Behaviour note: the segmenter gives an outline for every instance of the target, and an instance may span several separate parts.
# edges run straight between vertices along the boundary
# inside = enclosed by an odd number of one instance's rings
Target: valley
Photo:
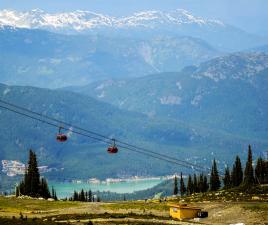
[[[267,28],[262,27],[267,15],[262,15],[268,5],[260,1],[248,3],[204,0],[170,1],[165,2],[150,0],[145,2],[113,0],[103,2],[95,0],[70,2],[21,0],[17,2],[2,0],[0,7],[0,224],[7,225],[109,225],[181,224],[230,225],[268,225],[268,219],[268,67],[268,45]]]
[[[248,143],[252,144],[257,155],[263,151],[267,145],[267,141],[259,137],[255,139],[225,132],[188,123],[182,120],[158,117],[152,118],[142,113],[117,108],[114,106],[84,95],[67,91],[43,89],[31,87],[1,85],[2,101],[9,102],[42,114],[88,129],[101,133],[108,137],[114,137],[136,145],[141,145],[162,154],[168,152],[169,156],[183,158],[190,163],[206,166],[215,157],[219,158],[222,169],[226,163],[236,155],[245,151]],[[170,174],[178,173],[178,168],[152,158],[148,165],[147,161],[148,157],[140,157],[140,154],[127,149],[122,149],[116,157],[108,156],[106,152],[107,144],[102,144],[95,140],[72,133],[72,125],[68,126],[69,132],[69,142],[60,144],[54,141],[60,123],[56,123],[54,128],[43,123],[19,116],[15,113],[10,113],[2,107],[0,122],[5,129],[1,131],[1,158],[25,162],[29,148],[33,148],[38,154],[40,163],[56,170],[45,175],[52,179],[69,180],[80,178],[96,177],[100,179],[109,177],[118,178],[125,176],[163,176]],[[181,168],[182,172],[188,172],[192,169]],[[1,106],[8,106],[2,102]],[[135,164],[131,163],[134,159]]]

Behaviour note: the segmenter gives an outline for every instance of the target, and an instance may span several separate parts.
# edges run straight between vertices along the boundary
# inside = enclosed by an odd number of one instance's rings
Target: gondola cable
[[[67,122],[59,120],[55,118],[39,113],[28,109],[24,107],[22,107],[0,99],[0,102],[13,107],[27,112],[33,114],[37,115],[56,122],[62,124],[66,125],[85,132],[88,133],[104,138],[111,141],[112,143],[115,139],[114,138],[110,138],[104,135],[79,127]],[[116,140],[117,143],[120,143],[129,147],[152,153],[153,154],[170,159],[170,160],[174,160],[174,159],[175,158],[159,153],[157,153],[148,149],[142,148],[138,146],[132,145],[117,139]],[[191,166],[198,167],[201,169],[207,169],[205,170],[209,169],[204,167],[196,164],[191,163],[183,160],[177,159],[175,159],[176,161],[187,164],[187,165]]]
[[[200,167],[195,164],[193,165],[185,165],[181,163],[183,163],[187,164],[183,161],[180,163],[176,162],[177,159],[172,158],[171,160],[167,159],[168,158],[164,155],[160,154],[157,157],[158,153],[152,152],[145,152],[145,150],[141,151],[121,145],[118,145],[118,147],[131,151],[143,154],[161,160],[181,166],[193,169],[198,171],[202,171],[201,170],[196,168],[196,167]],[[27,114],[10,108],[5,106],[0,106],[2,108],[21,115],[38,121],[58,128],[58,125],[33,116]],[[70,131],[79,135],[80,135],[99,141],[108,144],[110,144],[110,141],[105,140],[101,138],[95,137],[91,135],[86,134],[73,130],[72,130],[69,128],[62,127],[62,129]],[[106,138],[104,135],[105,139],[111,140],[109,139],[111,138]],[[12,107],[16,107],[16,106],[12,104]],[[42,116],[42,114],[41,114],[37,116]],[[36,114],[40,114],[38,113],[33,113]],[[63,124],[66,124],[64,121]],[[31,112],[30,110],[27,111]],[[76,126],[71,126],[74,127]]]

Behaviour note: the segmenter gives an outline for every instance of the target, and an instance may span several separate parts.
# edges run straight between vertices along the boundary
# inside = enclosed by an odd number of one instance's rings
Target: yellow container
[[[169,205],[170,207],[170,215],[172,218],[179,219],[192,219],[197,217],[198,212],[202,211],[201,210],[201,208],[197,207],[188,206],[185,204],[183,205]]]

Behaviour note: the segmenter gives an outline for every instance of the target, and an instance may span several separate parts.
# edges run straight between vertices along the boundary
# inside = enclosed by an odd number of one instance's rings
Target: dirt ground
[[[255,202],[233,202],[225,203],[217,202],[219,203],[213,202],[215,203],[197,203],[200,207],[204,207],[204,210],[208,211],[210,217],[201,220],[206,224],[222,225],[225,224],[236,224],[243,223],[247,225],[252,225],[257,224],[268,225],[268,203],[262,202],[263,203]]]

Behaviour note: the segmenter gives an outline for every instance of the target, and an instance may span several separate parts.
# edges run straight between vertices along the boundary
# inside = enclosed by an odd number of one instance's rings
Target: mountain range
[[[119,140],[158,152],[176,158],[201,165],[208,166],[214,157],[220,160],[218,167],[222,168],[236,154],[242,154],[242,160],[246,155],[247,144],[251,143],[254,149],[254,154],[261,152],[268,144],[265,139],[251,137],[249,138],[237,135],[233,135],[217,130],[191,124],[177,119],[156,117],[152,118],[142,113],[126,111],[87,96],[68,91],[43,89],[26,86],[9,86],[0,84],[0,99],[24,107],[30,110],[68,122],[72,124],[104,135],[108,137],[114,137]],[[190,173],[189,169],[162,161],[119,147],[119,153],[115,155],[108,154],[106,150],[109,144],[104,144],[96,140],[72,133],[73,127],[65,127],[70,129],[67,133],[70,139],[65,143],[58,143],[55,138],[59,128],[38,121],[32,120],[2,108],[0,108],[0,122],[1,126],[0,135],[0,159],[26,161],[29,148],[37,152],[39,164],[58,169],[45,175],[51,179],[66,180],[94,177],[102,178],[111,177],[120,177],[138,175],[163,175],[170,174],[180,171]],[[56,122],[55,126],[62,126]],[[6,106],[2,102],[0,106]]]
[[[258,156],[268,147],[267,137],[268,109],[268,67],[267,40],[243,31],[220,21],[193,16],[190,12],[181,9],[167,12],[161,11],[146,11],[123,17],[115,17],[83,11],[50,14],[40,10],[21,12],[9,10],[0,10],[0,99],[99,133],[109,137],[113,137],[176,158],[208,166],[213,158],[219,159],[219,168],[223,168],[237,153],[244,159],[246,155],[247,145],[252,144],[254,154]],[[51,127],[44,123],[30,120],[0,108],[0,159],[27,161],[28,149],[33,148],[37,153],[41,164],[58,170],[47,175],[54,179],[66,179],[96,177],[100,178],[139,175],[164,175],[182,171],[186,173],[193,171],[120,148],[116,156],[108,155],[106,151],[109,144],[102,144],[96,141],[73,133],[71,125],[68,132],[69,140],[65,143],[56,143],[55,136],[61,123]]]
[[[84,11],[78,10],[73,12],[69,12],[49,14],[39,9],[26,12],[19,12],[11,10],[4,10],[0,11],[0,19],[1,25],[18,27],[23,28],[43,29],[75,31],[80,32],[87,30],[105,28],[114,28],[116,29],[134,27],[144,27],[148,29],[154,29],[160,24],[158,23],[164,24],[177,25],[181,26],[187,24],[192,24],[202,26],[225,26],[221,21],[215,20],[208,20],[191,15],[187,10],[179,9],[170,12],[154,11],[147,11],[139,12],[129,16],[118,18],[106,15],[104,15],[88,11]]]
[[[162,73],[134,79],[125,79],[100,81],[83,87],[69,88],[72,90],[112,104],[122,109],[144,113],[152,118],[157,117],[162,117],[176,119],[207,128],[221,130],[236,135],[241,135],[246,137],[267,138],[268,94],[267,87],[268,83],[268,55],[261,53],[244,53],[242,52],[216,58],[196,66],[187,67],[180,72],[176,73]]]
[[[109,78],[130,77],[137,77],[158,72],[173,71],[177,71],[185,66],[206,61],[220,54],[218,51],[207,43],[199,39],[185,36],[184,37],[160,36],[153,37],[148,40],[129,38],[114,38],[97,35],[65,35],[52,33],[42,30],[38,30],[4,27],[0,32],[0,82],[15,85],[25,85],[54,88],[75,85],[83,85],[90,82]]]
[[[208,42],[217,48],[224,51],[236,51],[244,48],[253,47],[268,41],[258,37],[247,33],[237,28],[214,19],[207,19],[195,16],[183,9],[178,9],[171,11],[146,11],[138,12],[128,16],[122,17],[114,17],[87,11],[78,11],[50,14],[38,9],[30,11],[22,12],[11,10],[0,10],[0,26],[10,26],[19,28],[42,29],[60,33],[85,34],[99,34],[111,37],[127,37],[146,38],[155,36],[163,33],[171,35],[182,36],[190,36],[202,39]]]

